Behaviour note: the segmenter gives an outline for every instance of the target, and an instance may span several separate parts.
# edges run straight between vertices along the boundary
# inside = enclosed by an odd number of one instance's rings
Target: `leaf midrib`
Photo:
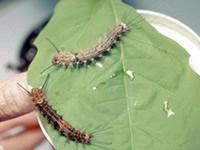
[[[132,127],[131,114],[130,110],[131,110],[129,106],[130,106],[129,98],[127,90],[127,85],[125,76],[123,76],[124,88],[124,90],[126,98],[128,117],[129,124],[129,128],[131,136],[131,149],[135,149],[132,147],[134,147],[133,138],[133,131],[131,127]],[[121,61],[124,73],[126,70],[125,65],[123,61],[124,60],[124,56],[123,51],[124,49],[122,44],[120,42],[119,44],[121,51]],[[116,10],[113,3],[113,0],[110,0],[110,1],[112,8],[116,23],[120,22],[119,21],[119,18],[118,18]]]

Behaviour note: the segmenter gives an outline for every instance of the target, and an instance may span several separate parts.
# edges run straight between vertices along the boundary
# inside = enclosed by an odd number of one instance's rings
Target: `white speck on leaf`
[[[116,75],[117,74],[114,74],[110,75],[110,78],[114,78]]]
[[[126,73],[130,78],[132,80],[135,78],[134,73],[135,72],[131,70],[127,70]]]
[[[97,87],[95,87],[91,88],[95,91],[97,90]]]
[[[96,66],[100,67],[98,68],[103,68],[103,65],[100,63],[96,63]]]
[[[175,115],[176,114],[172,111],[173,110],[169,108],[169,102],[168,101],[164,101],[164,110],[167,114],[167,116],[168,118]]]
[[[134,104],[135,108],[137,105],[137,101],[135,101]]]

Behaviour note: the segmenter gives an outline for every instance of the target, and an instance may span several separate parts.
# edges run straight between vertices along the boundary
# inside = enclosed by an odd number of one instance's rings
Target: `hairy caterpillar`
[[[49,69],[51,67],[55,65],[60,66],[64,66],[69,68],[73,68],[78,67],[84,64],[89,64],[100,58],[106,53],[111,51],[113,46],[114,46],[119,39],[127,32],[130,30],[129,26],[131,26],[133,20],[131,20],[131,21],[127,23],[121,22],[117,25],[109,32],[108,32],[102,40],[96,45],[94,47],[85,49],[79,52],[74,53],[70,52],[61,51],[57,48],[53,42],[51,42],[47,37],[47,39],[52,46],[56,49],[56,53],[53,54],[52,59],[52,64],[43,70],[42,73]],[[139,23],[145,19],[143,17],[141,21],[140,19],[138,22],[135,23]],[[139,14],[134,20],[136,19],[141,16]]]
[[[121,36],[127,32],[128,32],[129,28],[127,24],[123,22],[121,22],[111,30],[111,31],[106,34],[105,38],[103,38],[101,42],[98,43],[98,44],[91,48],[86,49],[80,52],[75,53],[69,52],[60,51],[48,38],[47,40],[56,48],[56,52],[53,54],[52,61],[52,65],[48,67],[44,70],[42,72],[46,71],[48,69],[54,65],[60,66],[64,66],[69,68],[73,68],[78,67],[84,64],[88,64],[93,62],[97,59],[101,58],[105,53],[110,52],[112,48],[117,41]]]
[[[85,64],[90,64],[101,58],[107,53],[111,51],[114,46],[124,34],[130,30],[130,26],[133,25],[133,21],[141,17],[142,18],[141,20],[135,22],[138,24],[143,21],[144,21],[144,18],[139,15],[137,15],[134,19],[127,23],[126,23],[123,21],[122,21],[111,30],[110,32],[106,33],[105,37],[98,43],[94,46],[90,48],[87,48],[79,52],[71,52],[61,51],[57,48],[55,44],[47,38],[46,39],[56,50],[57,51],[53,54],[51,62],[52,64],[43,70],[41,73],[45,72],[47,70],[53,66],[57,66],[59,67],[63,66],[67,68],[74,68],[79,67]]]
[[[23,86],[18,83],[18,85],[22,88],[32,97],[32,101],[34,104],[36,108],[47,121],[52,124],[53,127],[57,130],[58,130],[61,135],[66,137],[67,138],[67,142],[73,141],[77,143],[81,143],[85,145],[90,145],[93,135],[89,133],[85,132],[82,132],[77,129],[76,129],[68,122],[64,120],[63,119],[56,111],[56,110],[52,108],[45,99],[43,88],[45,84],[49,77],[49,74],[42,88],[32,88],[30,92],[23,87]]]
[[[110,51],[112,46],[116,43],[118,38],[119,38],[130,29],[128,27],[125,23],[122,22],[114,28],[113,29],[111,32],[107,33],[105,37],[102,41],[92,48],[84,50],[84,51],[77,53],[69,53],[61,52],[59,51],[54,54],[53,53],[52,64],[57,65],[63,65],[70,68],[73,68],[79,65],[84,64],[91,62],[93,62],[95,58],[102,57],[103,54]]]

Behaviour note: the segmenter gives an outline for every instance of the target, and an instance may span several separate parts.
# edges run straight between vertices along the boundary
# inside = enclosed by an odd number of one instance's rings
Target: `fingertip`
[[[27,113],[33,110],[33,105],[31,101],[31,96],[21,89],[20,88],[17,84],[18,83],[19,83],[25,87],[28,87],[27,82],[27,73],[23,73],[16,75],[13,77],[0,83],[0,121],[4,121]]]

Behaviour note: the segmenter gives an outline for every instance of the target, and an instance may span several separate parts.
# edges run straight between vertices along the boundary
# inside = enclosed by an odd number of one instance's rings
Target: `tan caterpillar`
[[[52,64],[45,69],[40,73],[42,73],[44,72],[54,65],[59,67],[63,66],[67,68],[71,68],[72,69],[81,66],[85,64],[89,64],[94,62],[102,57],[107,53],[110,52],[119,39],[127,32],[130,30],[129,26],[131,26],[133,21],[132,19],[129,23],[120,22],[120,23],[113,28],[110,32],[106,33],[105,37],[97,44],[94,46],[90,48],[88,48],[79,52],[69,52],[61,51],[55,46],[53,42],[51,42],[47,37],[47,39],[52,46],[56,49],[56,52],[53,54],[51,62]],[[145,20],[143,18],[136,23],[139,23]],[[136,19],[141,16],[139,15],[133,20],[137,20]]]
[[[122,22],[114,28],[113,29],[111,32],[107,33],[105,37],[102,41],[92,48],[91,49],[87,49],[81,52],[77,53],[72,53],[60,52],[60,51],[53,54],[52,63],[52,64],[57,65],[63,65],[70,68],[73,68],[81,64],[85,64],[91,62],[92,62],[96,59],[94,58],[102,57],[103,54],[110,51],[112,46],[116,43],[118,38],[119,38],[125,33],[128,31],[128,26],[124,23]]]
[[[69,68],[73,68],[78,67],[84,64],[89,64],[93,62],[97,59],[101,58],[105,53],[110,52],[112,48],[119,38],[125,34],[129,29],[126,23],[122,22],[116,26],[109,32],[106,34],[105,38],[103,38],[101,42],[98,43],[98,44],[91,48],[86,49],[80,52],[75,53],[69,52],[60,51],[48,38],[47,40],[56,48],[56,52],[53,54],[52,61],[52,65],[51,65],[41,72],[43,72],[45,71],[54,65],[59,66],[64,66]]]

